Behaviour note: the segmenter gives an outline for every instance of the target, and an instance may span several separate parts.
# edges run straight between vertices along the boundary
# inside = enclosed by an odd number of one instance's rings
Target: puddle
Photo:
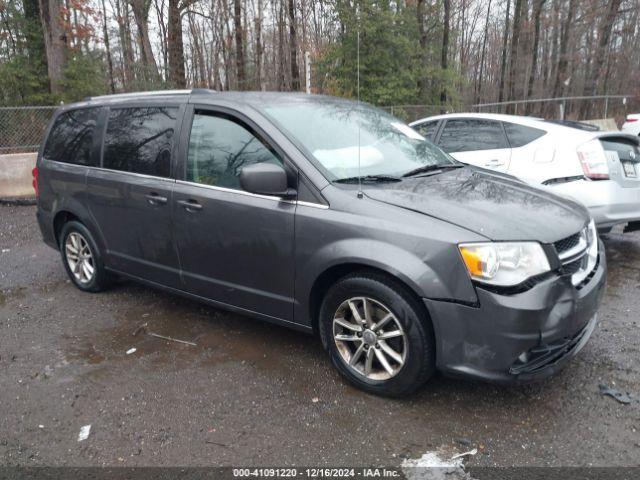
[[[12,300],[19,300],[24,299],[26,295],[25,296],[26,287],[15,287],[15,288],[4,290],[0,290],[0,306],[4,306],[4,305]]]
[[[330,369],[329,361],[318,340],[313,336],[232,313],[222,311],[176,296],[159,292],[133,284],[127,284],[103,295],[119,295],[123,293],[134,298],[137,304],[134,308],[119,308],[115,304],[112,308],[114,325],[79,337],[68,337],[67,355],[70,360],[92,365],[117,363],[143,361],[149,368],[162,368],[183,369],[198,365],[209,369],[225,363],[241,364],[269,371],[271,375],[283,378],[297,377],[297,382],[304,386],[308,371],[304,363],[328,362],[326,368]],[[151,336],[151,332],[164,336],[196,344],[190,345]],[[136,352],[129,355],[125,353],[132,348],[136,348]],[[105,306],[110,305],[110,298],[105,298]]]
[[[96,350],[94,345],[84,345],[82,346],[74,346],[69,349],[67,353],[67,360],[76,360],[80,359],[90,365],[96,365],[102,363],[105,359],[104,355],[100,352]]]

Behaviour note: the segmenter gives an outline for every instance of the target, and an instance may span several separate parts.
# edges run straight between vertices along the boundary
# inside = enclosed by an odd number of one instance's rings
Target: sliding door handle
[[[178,205],[182,206],[185,210],[192,212],[194,211],[198,211],[202,210],[203,206],[196,201],[196,200],[191,199],[189,200],[179,200],[177,201]]]

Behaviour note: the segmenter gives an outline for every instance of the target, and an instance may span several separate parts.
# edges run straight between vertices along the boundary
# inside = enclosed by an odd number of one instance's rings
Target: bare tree
[[[505,81],[507,65],[507,50],[509,34],[509,27],[510,9],[511,1],[507,0],[506,15],[504,26],[502,46],[501,64],[500,69],[500,74],[499,93],[498,102],[502,102],[504,98]]]
[[[39,0],[40,4],[40,12],[46,53],[50,92],[56,94],[62,93],[62,85],[64,70],[66,66],[67,58],[67,36],[62,21],[60,0]]]
[[[530,98],[532,95],[536,72],[537,72],[538,55],[540,35],[540,26],[542,10],[546,0],[535,0],[533,12],[534,24],[534,35],[532,51],[532,58],[526,98]],[[531,112],[532,103],[527,103],[525,109],[526,115]]]
[[[295,7],[294,0],[288,0],[289,28],[289,44],[290,54],[291,88],[292,90],[296,91],[300,90],[300,77],[297,59],[297,42],[298,44],[295,22],[296,24]]]
[[[606,55],[606,50],[610,42],[611,33],[615,19],[618,14],[622,0],[608,0],[606,6],[606,12],[602,20],[598,29],[598,42],[594,57],[593,64],[587,78],[587,84],[586,95],[596,95],[600,78],[603,74],[603,67]],[[591,111],[591,103],[586,101],[584,111],[584,116],[589,116]]]
[[[109,82],[110,89],[111,93],[115,93],[115,82],[113,68],[113,62],[111,52],[109,34],[107,24],[107,16],[106,9],[105,0],[101,0],[102,13],[103,25],[103,33],[106,52],[108,70]]]
[[[508,96],[509,100],[513,100],[515,97],[515,86],[518,63],[518,54],[522,22],[523,2],[527,0],[515,0],[513,22],[510,51],[510,61],[508,81]],[[513,106],[509,105],[507,108],[507,112],[513,112]]]
[[[444,0],[443,5],[444,14],[443,25],[443,31],[441,55],[441,68],[444,76],[446,74],[448,67],[448,54],[449,44],[450,22],[451,3],[450,0]],[[446,81],[443,81],[442,84],[440,96],[440,103],[444,106],[447,101]]]
[[[150,8],[152,4],[151,0],[128,0],[132,10],[136,24],[138,32],[142,62],[145,68],[145,75],[151,80],[157,79],[158,75],[158,70],[150,41],[148,24]]]
[[[234,29],[236,53],[236,70],[238,89],[242,90],[247,88],[246,81],[243,37],[242,24],[242,4],[241,0],[234,0],[234,13],[233,17],[234,23]]]
[[[569,0],[568,8],[565,19],[562,25],[562,31],[558,56],[558,60],[556,70],[555,82],[553,90],[553,97],[561,96],[564,90],[563,85],[568,80],[567,75],[569,41],[571,34],[571,29],[573,25],[574,13],[575,15],[576,0]]]

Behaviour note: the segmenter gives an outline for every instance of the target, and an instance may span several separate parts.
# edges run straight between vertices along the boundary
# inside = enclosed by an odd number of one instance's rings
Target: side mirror
[[[296,195],[296,190],[288,187],[287,176],[285,171],[281,166],[270,163],[257,163],[243,167],[240,173],[240,183],[243,189],[251,193],[289,198]]]

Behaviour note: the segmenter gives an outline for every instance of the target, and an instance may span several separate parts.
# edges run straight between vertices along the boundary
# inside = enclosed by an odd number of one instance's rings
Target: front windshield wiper
[[[393,182],[397,182],[401,181],[401,178],[389,175],[366,175],[362,176],[357,176],[341,178],[334,181],[336,183],[356,183],[360,182],[365,183],[372,183]]]
[[[427,165],[419,167],[408,172],[402,175],[402,177],[410,177],[425,173],[432,172],[444,169],[455,168],[460,168],[464,166],[460,164],[434,164],[432,165]]]

